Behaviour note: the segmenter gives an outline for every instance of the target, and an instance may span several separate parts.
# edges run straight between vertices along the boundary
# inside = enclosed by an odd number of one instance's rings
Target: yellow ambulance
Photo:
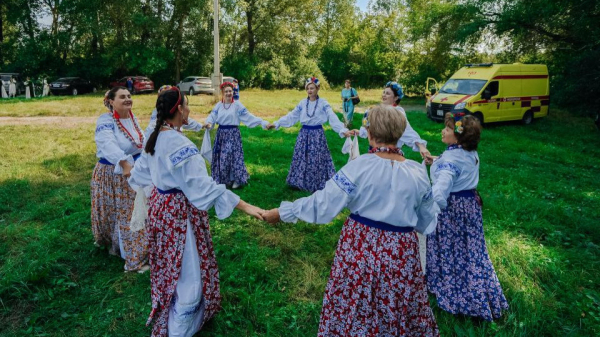
[[[547,66],[536,64],[497,64],[488,63],[484,64],[468,64],[459,70],[438,91],[438,83],[429,77],[426,84],[427,114],[430,119],[442,122],[447,112],[463,112],[473,115],[483,123],[520,120],[525,124],[530,124],[534,119],[548,115],[550,98],[549,93],[549,78]]]

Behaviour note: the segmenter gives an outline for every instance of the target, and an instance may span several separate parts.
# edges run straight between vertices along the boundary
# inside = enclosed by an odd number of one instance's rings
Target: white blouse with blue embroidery
[[[239,196],[226,189],[225,185],[216,183],[207,173],[206,164],[195,144],[182,134],[173,130],[160,132],[156,143],[154,156],[144,152],[131,172],[131,176],[128,181],[132,188],[145,187],[153,185],[162,190],[178,189],[182,191],[191,203],[200,210],[206,211],[215,206],[217,218],[222,219],[229,217],[240,200]]]
[[[144,132],[146,140],[147,139],[148,139],[154,130],[156,126],[157,116],[157,111],[155,108],[152,112],[152,114],[149,125],[147,127]],[[189,116],[188,119],[188,124],[182,126],[182,129],[191,131],[195,131],[197,132],[201,130],[202,130],[202,125]]]
[[[253,128],[259,125],[261,125],[264,130],[269,123],[262,119],[251,114],[240,101],[235,101],[231,104],[224,104],[221,102],[217,103],[204,123],[224,125],[231,126],[229,125],[239,126],[241,122],[249,128]]]
[[[400,148],[404,145],[411,147],[413,151],[419,152],[420,150],[417,144],[419,143],[425,146],[428,144],[425,140],[421,139],[417,132],[412,128],[409,122],[405,112],[403,108],[399,106],[395,106],[396,110],[402,113],[406,119],[407,123],[406,128],[402,136],[397,143],[397,147]],[[359,131],[359,136],[362,138],[367,138],[367,129],[362,125]],[[369,110],[365,111],[365,116],[368,116],[368,111]]]
[[[325,188],[314,193],[310,196],[291,202],[282,202],[279,209],[281,220],[285,222],[295,222],[299,219],[306,222],[323,224],[332,221],[344,208],[348,208],[351,212],[370,219],[401,227],[414,227],[418,232],[426,234],[430,233],[434,230],[437,223],[436,215],[440,209],[433,203],[431,187],[426,168],[422,165],[412,160],[406,160],[402,162],[382,158],[374,154],[365,154],[347,164],[326,183]]]
[[[133,155],[140,154],[142,150],[134,145],[131,141],[119,128],[113,118],[112,113],[105,113],[98,118],[95,131],[95,142],[97,147],[96,158],[104,158],[115,166],[114,174],[122,174],[122,167],[118,164],[122,161],[127,160],[133,167],[134,163]],[[141,139],[137,132],[133,123],[136,122],[139,128],[139,123],[135,117],[135,122],[129,118],[120,120],[122,124],[135,140],[143,144],[144,143],[143,134]]]
[[[435,201],[441,209],[447,208],[447,200],[451,192],[457,192],[465,190],[471,190],[477,187],[479,179],[479,159],[477,151],[467,151],[456,145],[451,145],[432,164],[430,170],[430,174],[433,184],[433,197]]]
[[[299,122],[303,125],[312,126],[322,125],[328,121],[333,130],[343,138],[345,133],[349,131],[348,130],[339,119],[327,101],[323,98],[313,101],[309,101],[309,99],[305,98],[290,112],[286,115],[282,117],[277,121],[273,123],[278,130],[281,127],[290,127]],[[307,100],[308,102],[308,109],[307,106]]]

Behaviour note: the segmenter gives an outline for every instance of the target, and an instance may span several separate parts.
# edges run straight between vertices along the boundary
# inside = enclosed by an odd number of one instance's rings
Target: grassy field
[[[590,336],[600,334],[600,182],[598,178],[600,163],[599,133],[589,119],[571,117],[564,111],[552,109],[551,115],[527,127],[509,122],[484,128],[479,152],[482,163],[479,189],[484,200],[484,224],[491,257],[511,308],[501,319],[491,323],[449,315],[432,304],[442,336]],[[123,261],[94,246],[90,226],[90,177],[95,164],[94,123],[71,125],[33,123],[29,125],[0,125],[0,332],[0,336],[148,336],[150,331],[144,324],[150,311],[149,275],[123,274]],[[220,271],[223,309],[199,335],[206,336],[316,336],[322,298],[341,227],[347,212],[339,216],[332,224],[319,226],[306,224],[270,226],[235,212],[231,218],[220,222],[211,211],[211,226]],[[277,207],[281,200],[291,200],[307,194],[288,189],[285,183],[298,128],[272,132],[241,127],[247,164],[251,176],[250,185],[237,192],[242,198],[263,208]],[[94,117],[102,113],[100,96],[64,97],[0,103],[0,116],[67,116]],[[305,93],[298,91],[253,91],[242,91],[242,100],[252,112],[271,120],[291,109]],[[441,125],[428,120],[425,115],[409,108],[408,117],[413,126],[429,144],[432,154],[438,154],[445,148],[440,139]],[[326,127],[329,144],[337,169],[341,168],[348,158],[340,152],[343,140]],[[147,119],[154,103],[154,95],[135,96],[134,113]],[[196,96],[191,99],[193,115],[202,120],[210,109],[212,97]],[[361,94],[365,106],[378,102],[380,91],[372,90]],[[322,92],[335,108],[340,106],[339,92]],[[187,133],[199,147],[203,133]],[[406,148],[408,158],[417,159],[419,155]],[[408,102],[406,106],[418,108],[422,102]],[[363,153],[368,144],[361,139]]]

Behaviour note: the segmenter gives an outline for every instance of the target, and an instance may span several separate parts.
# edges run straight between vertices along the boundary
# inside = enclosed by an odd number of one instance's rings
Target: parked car
[[[214,94],[214,90],[212,87],[212,81],[210,77],[188,76],[178,83],[177,86],[181,91],[190,95],[193,95],[197,93],[211,94],[212,95]],[[233,82],[233,77],[226,76],[228,77],[223,77],[223,82]]]
[[[87,93],[96,92],[96,88],[90,81],[77,77],[64,77],[52,82],[49,84],[50,90],[53,95],[71,95],[75,96],[81,94]]]
[[[16,91],[17,95],[20,95],[25,93],[25,87],[23,83],[23,81],[20,74],[18,73],[0,73],[0,80],[3,82],[0,84],[3,84],[7,93],[9,92],[10,79],[13,77],[16,79]]]
[[[191,96],[197,93],[213,94],[214,92],[211,79],[208,77],[188,76],[178,83],[177,86],[181,91],[190,95]]]
[[[126,83],[128,78],[132,78],[133,82],[133,90],[132,94],[135,94],[147,92],[154,92],[154,82],[147,77],[143,76],[126,76],[110,83],[110,88],[114,87],[119,86],[127,87]]]

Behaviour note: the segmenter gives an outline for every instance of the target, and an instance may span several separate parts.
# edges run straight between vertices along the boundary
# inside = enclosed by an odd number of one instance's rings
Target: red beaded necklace
[[[373,147],[369,152],[369,153],[373,153],[384,152],[397,154],[403,156],[404,156],[404,154],[400,148],[396,148],[380,147]]]
[[[119,114],[115,111],[113,113],[113,118],[118,127],[123,134],[132,142],[134,146],[141,149],[143,145],[142,143],[143,141],[143,135],[141,130],[137,123],[131,110],[129,112],[129,118],[131,119],[135,129],[138,135],[140,141],[139,144],[124,126],[120,120],[120,118]]]

